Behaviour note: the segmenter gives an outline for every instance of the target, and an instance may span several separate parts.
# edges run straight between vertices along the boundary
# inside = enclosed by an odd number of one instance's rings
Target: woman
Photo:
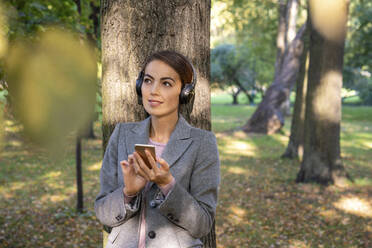
[[[95,209],[97,217],[103,224],[112,228],[106,247],[150,248],[179,247],[202,247],[201,238],[210,232],[214,218],[217,201],[218,187],[220,179],[219,164],[219,158],[215,135],[211,132],[190,126],[179,113],[179,105],[187,102],[193,93],[196,77],[194,68],[183,55],[172,51],[161,51],[153,54],[147,59],[137,81],[137,93],[142,104],[149,117],[143,121],[134,123],[118,123],[111,136],[105,153],[100,174],[101,189],[95,201]],[[134,152],[134,144],[155,144],[156,160],[147,152],[148,159],[151,165],[149,169],[138,153]]]

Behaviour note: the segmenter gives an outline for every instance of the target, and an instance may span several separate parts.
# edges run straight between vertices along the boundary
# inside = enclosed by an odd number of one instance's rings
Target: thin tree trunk
[[[250,105],[253,105],[254,103],[254,97],[252,95],[245,93],[245,94],[248,99]]]
[[[240,104],[238,102],[238,95],[240,94],[241,90],[239,87],[238,89],[235,93],[233,89],[232,95],[233,99],[233,103],[231,104],[236,105]]]
[[[296,181],[299,182],[315,182],[323,184],[337,183],[349,177],[344,168],[340,154],[340,137],[341,103],[342,74],[344,43],[345,39],[348,7],[348,0],[339,1],[335,4],[330,4],[326,2],[311,0],[310,3],[311,40],[310,45],[310,61],[308,79],[308,87],[306,103],[305,130],[305,142],[304,157]],[[332,23],[321,17],[330,13],[337,13],[332,16]]]
[[[99,20],[100,10],[100,6],[96,6],[94,0],[91,0],[90,3],[90,5],[92,12],[89,16],[89,19],[92,20],[93,24],[93,33],[91,34],[96,42],[98,41],[100,37],[99,28]]]
[[[209,81],[210,73],[210,0],[173,1],[169,0],[160,1],[156,0],[123,1],[101,0],[101,30],[102,52],[102,103],[103,121],[102,125],[103,137],[103,152],[117,122],[131,122],[143,120],[146,116],[143,107],[137,104],[137,97],[135,89],[135,81],[146,57],[155,51],[169,49],[177,51],[187,56],[193,64],[197,72],[197,81],[194,99],[187,105],[181,107],[181,114],[194,126],[207,130],[211,130],[210,93]],[[216,247],[214,227],[210,234],[203,239],[205,247]]]
[[[301,65],[298,80],[297,78],[296,96],[293,113],[291,127],[291,132],[288,144],[286,150],[282,156],[284,158],[291,158],[289,159],[299,158],[301,161],[303,156],[304,132],[305,113],[307,84],[309,61],[309,28],[308,28],[304,35],[304,50],[301,56]]]
[[[82,170],[82,166],[81,145],[81,140],[83,136],[81,131],[79,130],[77,133],[75,148],[76,171],[76,175],[77,195],[77,203],[76,208],[78,213],[82,213],[83,211],[83,185]],[[74,1],[77,6],[78,11],[79,15],[79,19],[80,19],[81,13],[81,4],[80,0],[74,0]]]
[[[284,54],[286,47],[286,19],[287,5],[285,0],[279,0],[279,4],[278,13],[279,11],[278,30],[276,43],[277,45],[277,52],[275,66],[275,70],[274,77],[277,77],[277,76],[281,70],[283,59]],[[275,78],[274,79],[275,82]]]
[[[77,9],[80,16],[81,14],[81,1],[79,0],[73,0],[77,6]]]
[[[291,42],[292,42],[296,35],[296,24],[297,20],[298,8],[299,0],[288,0],[286,12],[286,41],[285,43],[287,47]]]
[[[242,128],[246,132],[251,132],[271,134],[276,132],[281,129],[284,124],[284,115],[281,111],[282,104],[288,99],[292,86],[296,81],[296,80],[300,65],[300,58],[303,48],[303,41],[301,40],[307,25],[303,25],[297,33],[296,37],[288,47],[284,56],[283,65],[279,76],[275,80],[265,93],[265,95],[263,99],[252,116]]]
[[[82,170],[81,150],[81,137],[79,134],[76,139],[76,168],[77,182],[76,180],[77,186],[77,212],[82,213],[83,211],[84,206],[83,205],[83,189]]]
[[[88,138],[95,139],[94,130],[94,121],[97,119],[95,114],[92,118],[92,120],[88,123],[85,131],[81,133],[81,138]],[[81,18],[81,12],[82,10],[81,5],[81,1],[79,0],[74,0],[75,4],[76,4],[79,15],[79,21]],[[87,35],[88,41],[95,46],[96,46],[96,44],[94,36],[92,36],[92,34],[88,32]],[[94,14],[93,12],[91,16]]]
[[[94,5],[94,1],[90,1],[90,5],[92,12],[89,16],[89,18],[93,23],[93,31],[87,33],[87,37],[90,42],[94,47],[98,46],[97,42],[98,36],[98,29],[99,24],[98,20],[99,16],[99,7],[98,7]],[[87,134],[83,137],[86,138],[94,139],[96,138],[94,132],[94,123],[97,119],[98,115],[95,113],[88,125]]]
[[[296,24],[298,9],[298,0],[288,0],[286,10],[286,31],[285,36],[286,34],[285,41],[285,46],[287,50],[289,43],[290,45],[296,35]],[[281,112],[283,113],[283,116],[290,116],[291,114],[290,95],[288,95],[288,98],[284,102],[281,108]]]

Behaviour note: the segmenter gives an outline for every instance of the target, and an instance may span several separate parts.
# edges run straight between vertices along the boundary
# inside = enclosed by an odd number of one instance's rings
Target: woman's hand
[[[128,196],[134,195],[138,193],[141,189],[145,187],[147,180],[136,172],[135,167],[135,160],[132,154],[128,156],[128,161],[124,160],[120,162],[123,174],[124,182],[125,185],[124,190],[124,194]]]
[[[137,152],[133,152],[135,161],[134,165],[137,172],[138,173],[143,177],[149,181],[155,182],[158,186],[162,187],[170,183],[173,179],[173,177],[170,172],[168,163],[163,159],[157,157],[156,159],[157,161],[160,165],[160,167],[157,166],[156,162],[149,151],[146,150],[145,152],[149,161],[151,165],[151,169],[149,169],[139,154]]]

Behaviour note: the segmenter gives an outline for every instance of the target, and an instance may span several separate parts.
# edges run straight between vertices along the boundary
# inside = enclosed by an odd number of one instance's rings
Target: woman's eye
[[[168,82],[166,81],[162,83],[166,86],[169,87],[173,86]]]
[[[151,80],[148,78],[146,78],[142,81],[147,84],[147,83],[151,83]]]

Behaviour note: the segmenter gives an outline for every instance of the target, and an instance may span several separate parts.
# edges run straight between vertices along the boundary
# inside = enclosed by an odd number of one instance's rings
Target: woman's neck
[[[176,115],[172,115],[168,116],[160,117],[151,116],[151,120],[150,131],[149,135],[152,140],[156,142],[163,143],[167,143],[177,123],[179,117],[178,116],[178,112]]]

